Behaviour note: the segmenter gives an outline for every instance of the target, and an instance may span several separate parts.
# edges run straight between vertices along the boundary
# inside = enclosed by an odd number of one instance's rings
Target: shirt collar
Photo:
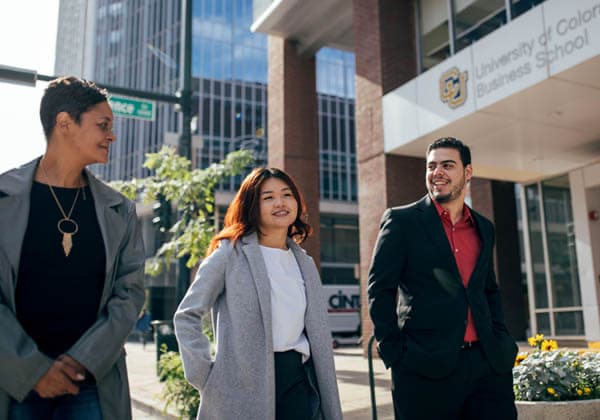
[[[463,217],[458,221],[460,222],[471,223],[475,223],[470,208],[464,202],[463,209]],[[449,214],[436,200],[432,199],[432,201],[436,209],[437,213],[440,218],[444,218],[445,217],[449,219]]]

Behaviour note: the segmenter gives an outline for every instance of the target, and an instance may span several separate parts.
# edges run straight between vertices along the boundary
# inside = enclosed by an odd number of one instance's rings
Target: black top
[[[81,190],[71,217],[78,224],[79,230],[72,238],[72,247],[69,257],[65,256],[62,244],[63,235],[57,230],[57,223],[63,217],[47,185],[34,181],[31,192],[31,204],[28,223],[22,246],[16,289],[16,315],[22,327],[35,342],[43,353],[54,358],[66,352],[96,321],[105,278],[106,260],[104,245],[95,210],[92,196],[88,185]],[[78,189],[53,187],[64,211],[68,214]],[[69,223],[63,223],[63,229],[70,232],[72,228]]]

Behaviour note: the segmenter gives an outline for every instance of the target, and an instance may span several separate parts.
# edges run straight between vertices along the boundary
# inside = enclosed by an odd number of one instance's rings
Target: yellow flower
[[[583,393],[584,392],[580,389],[577,389],[576,392],[578,396],[581,396]]]
[[[516,356],[514,366],[518,366],[521,362],[527,358],[528,354],[526,353],[520,353]]]
[[[556,395],[556,392],[554,388],[550,387],[549,388],[548,386],[547,391],[550,395]]]
[[[554,340],[543,340],[541,344],[541,350],[545,351],[556,350],[558,347],[558,345],[556,341]]]
[[[533,347],[537,347],[539,343],[541,343],[544,339],[544,335],[542,334],[537,334],[533,337],[531,337],[528,339],[528,343]]]

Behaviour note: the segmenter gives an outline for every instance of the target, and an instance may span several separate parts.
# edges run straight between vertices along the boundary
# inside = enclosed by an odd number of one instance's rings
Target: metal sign
[[[155,121],[155,115],[156,105],[154,101],[136,99],[111,95],[109,101],[114,115],[129,118],[134,118],[149,121]]]

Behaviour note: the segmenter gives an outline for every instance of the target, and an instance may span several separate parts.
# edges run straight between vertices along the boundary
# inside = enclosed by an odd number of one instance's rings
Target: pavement
[[[140,343],[129,341],[126,345],[127,357],[127,363],[132,399],[134,420],[142,420],[177,419],[177,413],[173,410],[164,413],[164,402],[158,398],[163,385],[158,380],[156,373],[156,348],[153,342],[148,343],[144,346]],[[334,350],[336,369],[344,420],[364,420],[372,418],[367,358],[363,357],[361,346],[343,346]],[[377,416],[378,420],[393,420],[393,409],[390,389],[391,385],[390,372],[386,370],[380,359],[373,360]]]

